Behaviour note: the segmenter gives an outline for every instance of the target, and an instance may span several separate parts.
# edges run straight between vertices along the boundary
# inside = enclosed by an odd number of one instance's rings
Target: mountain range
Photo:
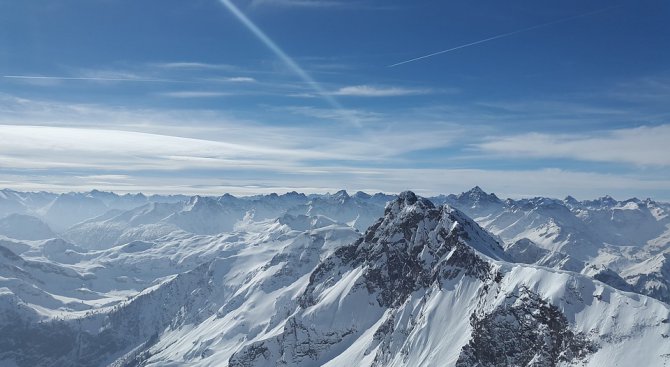
[[[595,366],[670,365],[670,204],[644,199],[616,200],[607,196],[593,200],[534,198],[504,200],[477,187],[463,193],[422,198],[409,191],[395,195],[340,192],[321,195],[292,193],[240,197],[125,195],[97,191],[61,194],[0,190],[0,366]]]

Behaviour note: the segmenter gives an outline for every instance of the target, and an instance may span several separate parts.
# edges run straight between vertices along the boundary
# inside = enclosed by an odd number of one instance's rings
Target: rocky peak
[[[569,195],[562,201],[568,206],[571,207],[576,207],[580,206],[581,203],[576,199],[573,197]]]
[[[192,211],[209,210],[221,207],[220,206],[220,203],[214,199],[209,197],[204,197],[198,195],[191,197],[184,207],[184,211]]]
[[[424,198],[420,198],[410,191],[401,192],[396,199],[386,204],[385,211],[385,216],[406,212],[425,212],[430,209],[435,209],[434,204],[429,200]]]
[[[456,200],[460,202],[469,202],[473,205],[479,205],[487,203],[500,203],[501,201],[494,193],[488,194],[478,186],[475,187],[466,192],[456,196]]]
[[[331,196],[331,198],[337,201],[342,202],[343,202],[349,199],[350,197],[346,190],[340,190]]]
[[[372,196],[362,191],[357,191],[353,196],[354,198],[363,200],[367,200],[371,198]]]
[[[450,206],[436,207],[429,200],[416,196],[413,192],[407,191],[400,194],[397,199],[387,204],[384,216],[368,229],[363,237],[353,244],[339,249],[319,266],[311,276],[310,284],[303,297],[303,305],[308,306],[312,299],[312,291],[319,283],[332,276],[332,272],[343,273],[349,268],[362,267],[365,271],[366,287],[370,293],[376,293],[379,304],[383,306],[394,306],[402,303],[408,295],[419,288],[426,287],[445,278],[452,278],[461,274],[486,279],[490,278],[490,266],[481,254],[498,259],[506,257],[503,250],[495,240],[464,214]],[[342,266],[346,269],[336,269]]]
[[[614,198],[609,195],[604,196],[594,200],[588,200],[581,202],[586,206],[595,209],[607,209],[615,206],[619,203]]]
[[[290,191],[292,192],[288,192],[283,195],[281,195],[282,197],[292,199],[306,199],[306,195],[303,193],[299,193],[296,191]]]
[[[226,205],[227,204],[232,204],[238,202],[240,199],[228,193],[225,194],[219,197],[218,201],[222,204]]]

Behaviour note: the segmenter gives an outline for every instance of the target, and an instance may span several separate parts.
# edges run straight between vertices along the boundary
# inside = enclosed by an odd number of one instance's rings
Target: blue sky
[[[670,4],[663,1],[545,1],[209,0],[100,0],[24,1],[0,0],[0,187],[28,190],[70,191],[96,188],[120,191],[251,194],[278,191],[326,192],[339,189],[394,192],[410,188],[424,195],[457,192],[476,186],[510,197],[541,195],[587,198],[609,194],[619,198],[636,196],[670,200],[670,22]],[[525,29],[513,34],[393,67],[388,65]]]

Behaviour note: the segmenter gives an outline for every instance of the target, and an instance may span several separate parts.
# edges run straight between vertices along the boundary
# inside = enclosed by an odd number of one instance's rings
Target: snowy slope
[[[182,232],[167,236],[154,242],[135,242],[101,251],[88,251],[66,243],[36,242],[12,245],[21,255],[7,252],[7,257],[12,260],[12,269],[30,270],[19,274],[0,274],[7,307],[0,310],[11,322],[0,323],[7,338],[0,337],[0,361],[13,351],[1,347],[10,343],[18,343],[16,335],[20,335],[26,342],[20,358],[14,360],[21,365],[104,365],[140,346],[175,321],[174,317],[185,303],[194,302],[208,310],[198,310],[204,314],[215,312],[214,304],[228,302],[233,305],[241,299],[228,291],[251,285],[243,280],[261,271],[264,275],[255,286],[266,291],[309,273],[321,258],[338,247],[355,240],[360,234],[350,227],[335,224],[324,218],[286,218],[246,224],[245,229],[228,235],[196,236]],[[31,264],[43,264],[52,257],[55,244],[70,256],[71,264],[60,267],[61,277],[50,282],[47,276],[35,279]],[[222,294],[212,295],[211,286],[216,280],[228,282]],[[60,354],[52,349],[54,338],[59,338],[63,348]],[[46,301],[25,293],[23,289],[43,294]],[[29,285],[18,287],[13,283],[32,281]],[[76,300],[76,306],[61,301],[67,299]],[[198,287],[204,287],[198,297],[194,296]],[[301,231],[293,229],[299,223]],[[36,338],[34,342],[28,343],[29,338]],[[82,293],[78,299],[72,295]],[[282,277],[270,277],[276,273]]]
[[[50,229],[48,225],[39,219],[33,216],[18,214],[11,214],[6,217],[0,219],[0,235],[20,240],[34,240],[47,239],[56,237],[56,234]]]
[[[285,214],[313,217],[321,216],[340,223],[344,223],[363,231],[382,214],[387,195],[363,196],[361,192],[356,196],[349,196],[344,190],[337,193],[310,197],[293,192],[282,195],[273,194],[264,196],[244,198],[238,198],[231,195],[224,195],[218,198],[210,197],[194,196],[183,202],[171,203],[152,202],[129,210],[111,210],[100,216],[76,224],[61,234],[63,238],[85,247],[93,249],[102,249],[136,240],[150,241],[178,230],[200,235],[211,235],[230,232],[243,221],[260,221],[277,218]]]
[[[305,204],[294,207],[287,211],[291,214],[299,214],[311,216],[322,215],[342,223],[346,223],[362,231],[372,224],[378,217],[382,215],[386,201],[382,202],[385,197],[365,195],[358,193],[354,196],[350,196],[346,191],[342,190],[334,194],[315,197]]]
[[[166,223],[162,225],[156,225],[182,208],[183,203],[157,203],[153,202],[127,211],[112,210],[101,216],[93,218],[75,225],[63,233],[62,237],[87,248],[96,249],[108,248],[122,243],[140,239],[149,240],[162,236],[178,229],[177,227]]]

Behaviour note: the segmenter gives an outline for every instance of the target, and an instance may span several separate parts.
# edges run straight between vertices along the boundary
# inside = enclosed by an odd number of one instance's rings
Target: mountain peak
[[[306,198],[306,195],[302,193],[298,193],[297,191],[291,191],[280,196],[287,198]]]
[[[474,193],[480,193],[486,195],[487,193],[477,185],[470,190],[469,191],[469,192]]]
[[[332,197],[338,199],[345,199],[350,197],[346,190],[340,190],[333,194]]]
[[[204,197],[199,195],[195,195],[189,199],[184,208],[185,211],[203,210],[206,208],[210,208],[217,207],[219,203],[214,199],[210,197]]]
[[[608,205],[615,205],[617,202],[617,200],[613,198],[613,197],[609,195],[606,195],[598,199],[601,203]]]
[[[489,277],[490,267],[483,258],[505,259],[504,251],[495,240],[464,214],[457,210],[446,205],[438,208],[429,200],[418,196],[410,191],[405,191],[387,205],[385,215],[367,230],[363,238],[351,245],[340,248],[313,274],[310,285],[302,300],[305,307],[314,301],[313,292],[317,282],[327,278],[332,270],[344,274],[344,269],[334,269],[334,264],[343,264],[348,267],[365,269],[366,287],[370,292],[378,291],[378,301],[381,306],[399,305],[415,290],[428,286],[442,277],[452,277],[460,273],[475,277]]]
[[[488,194],[478,186],[476,186],[466,192],[464,192],[455,198],[459,201],[470,201],[474,204],[477,204],[485,202],[492,203],[499,203],[502,201],[493,193]]]
[[[361,199],[366,200],[371,198],[372,196],[362,191],[358,191],[352,196],[358,199]]]
[[[577,204],[580,202],[572,196],[570,195],[569,195],[565,197],[563,201],[570,204]]]
[[[435,208],[435,206],[430,200],[417,196],[414,192],[410,191],[405,191],[400,193],[396,199],[388,203],[385,211],[388,215],[389,212],[399,212],[410,207],[416,208],[422,211]]]
[[[404,202],[409,205],[416,203],[418,199],[415,193],[411,191],[405,191],[400,193],[398,199]]]

